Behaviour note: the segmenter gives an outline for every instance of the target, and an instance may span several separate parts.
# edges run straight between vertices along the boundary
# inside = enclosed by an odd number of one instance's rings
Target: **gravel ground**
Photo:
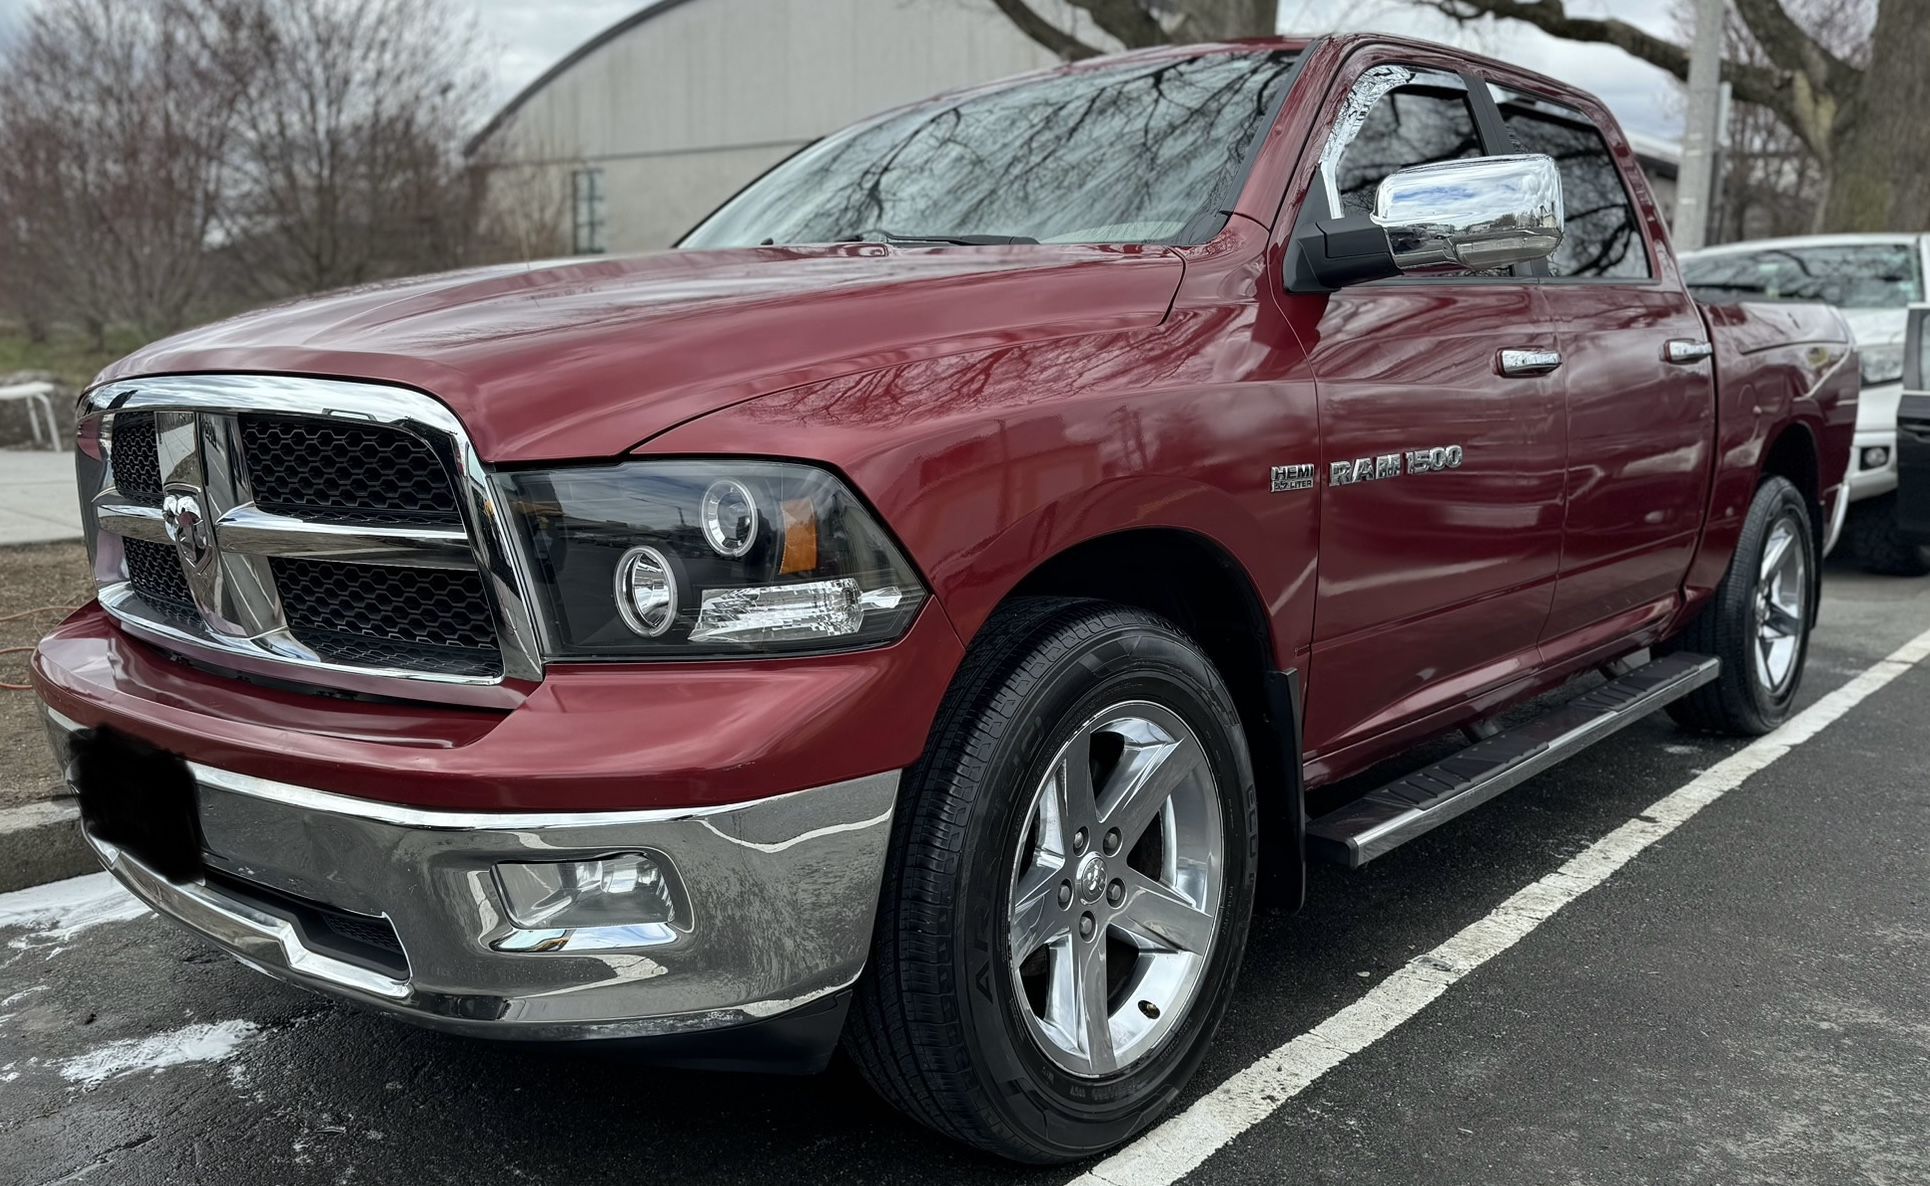
[[[31,647],[45,632],[92,596],[92,583],[87,572],[84,546],[78,542],[0,548],[0,648]],[[0,690],[0,809],[47,798],[59,780],[38,715],[37,701],[30,691]],[[26,683],[27,652],[0,654],[0,684]]]

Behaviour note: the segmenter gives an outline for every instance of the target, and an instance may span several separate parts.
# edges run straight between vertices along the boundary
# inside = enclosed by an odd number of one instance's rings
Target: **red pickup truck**
[[[1415,42],[1359,36],[1179,47],[1086,62],[913,105],[824,138],[750,184],[668,253],[472,271],[321,296],[182,334],[117,363],[82,398],[77,457],[100,596],[39,646],[33,676],[102,863],[146,901],[266,973],[450,1032],[520,1038],[624,1038],[669,1061],[819,1067],[840,1042],[884,1096],[939,1132],[1013,1158],[1048,1163],[1103,1151],[1148,1125],[1193,1073],[1232,994],[1257,885],[1298,906],[1305,861],[1367,862],[1661,706],[1691,727],[1761,734],[1790,712],[1817,603],[1819,536],[1844,482],[1858,366],[1841,318],[1818,306],[1700,307],[1689,298],[1634,156],[1599,101],[1521,68]],[[1335,805],[1340,781],[1458,729],[1467,748]],[[1502,732],[1495,717],[1538,696],[1560,705]]]

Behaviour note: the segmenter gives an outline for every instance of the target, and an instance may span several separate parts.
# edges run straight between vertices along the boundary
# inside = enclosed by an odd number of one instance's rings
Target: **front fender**
[[[1122,530],[1163,527],[1198,533],[1239,562],[1266,604],[1280,668],[1289,667],[1311,633],[1319,490],[1271,491],[1270,467],[1319,461],[1313,384],[1304,378],[1226,380],[1216,375],[1214,346],[1232,328],[1223,312],[1178,313],[1159,327],[1016,344],[797,388],[719,411],[665,433],[638,450],[652,455],[761,455],[819,462],[839,469],[880,514],[925,576],[962,639],[968,640],[1026,575],[1067,548]]]

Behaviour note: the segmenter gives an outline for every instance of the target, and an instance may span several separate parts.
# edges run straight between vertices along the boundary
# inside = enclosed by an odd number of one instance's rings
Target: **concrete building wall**
[[[601,219],[599,246],[614,253],[667,247],[744,183],[809,141],[869,114],[942,91],[1054,64],[1056,59],[1016,30],[987,0],[666,0],[513,100],[477,141],[505,183],[498,190],[533,208],[527,216],[559,219],[564,243],[592,217]],[[601,198],[586,212],[582,189],[592,181],[571,174],[594,169]],[[1051,0],[1040,8],[1064,20],[1063,0]]]

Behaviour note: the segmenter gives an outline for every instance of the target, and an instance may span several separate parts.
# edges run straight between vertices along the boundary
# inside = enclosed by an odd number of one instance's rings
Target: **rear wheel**
[[[871,967],[859,992],[847,1045],[867,1079],[900,1109],[944,1134],[1007,1157],[1043,1164],[1086,1157],[1128,1140],[1167,1105],[1199,1062],[1231,993],[1251,910],[1257,846],[1255,791],[1236,711],[1215,669],[1189,638],[1150,613],[1090,601],[1027,600],[1004,609],[987,625],[949,695],[926,755],[910,774],[899,812]]]
[[[1788,718],[1804,667],[1816,599],[1815,536],[1807,505],[1793,483],[1773,476],[1762,483],[1748,513],[1731,564],[1713,599],[1671,647],[1718,656],[1722,664],[1721,677],[1668,707],[1673,718],[1689,727],[1748,736],[1765,734]]]
[[[1922,576],[1930,573],[1930,551],[1902,533],[1896,515],[1897,495],[1893,492],[1858,504],[1850,509],[1846,530],[1851,553],[1867,571],[1883,575]]]

